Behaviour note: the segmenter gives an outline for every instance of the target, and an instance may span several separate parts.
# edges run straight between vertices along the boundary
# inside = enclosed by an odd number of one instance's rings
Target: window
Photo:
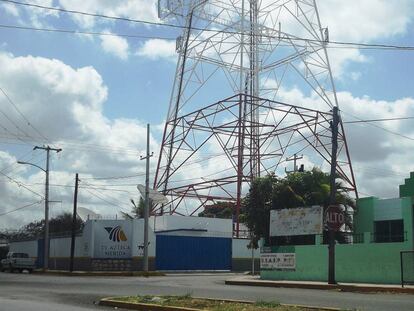
[[[273,245],[281,246],[302,245],[314,245],[315,243],[315,235],[299,235],[295,236],[285,236],[271,237],[270,240],[270,245],[275,246]]]
[[[377,221],[376,220],[375,225],[374,242],[378,243],[395,242],[404,242],[404,224],[402,219],[399,220]]]

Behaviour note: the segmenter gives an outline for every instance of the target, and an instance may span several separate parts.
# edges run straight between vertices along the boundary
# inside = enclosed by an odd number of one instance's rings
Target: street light
[[[52,148],[49,146],[34,146],[33,151],[38,149],[46,151],[46,170],[35,164],[27,162],[19,161],[16,163],[24,164],[36,167],[40,169],[46,173],[45,190],[45,230],[44,253],[44,270],[48,270],[49,248],[49,159],[50,151],[55,151],[57,154],[63,150],[60,148]]]
[[[45,222],[44,243],[44,257],[43,266],[44,270],[48,270],[49,245],[49,204],[48,206],[49,200],[48,201],[49,193],[49,175],[48,164],[46,170],[39,166],[35,164],[27,162],[21,161],[17,161],[18,164],[21,164],[33,166],[41,170],[46,173],[45,192]]]
[[[36,167],[40,169],[46,173],[46,170],[39,166],[38,165],[27,162],[21,161],[17,161],[18,164],[23,164],[30,165]]]

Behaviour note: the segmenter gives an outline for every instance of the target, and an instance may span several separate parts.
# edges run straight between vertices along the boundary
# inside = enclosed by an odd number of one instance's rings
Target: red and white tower
[[[238,234],[238,215],[243,194],[247,191],[253,178],[271,173],[284,174],[286,159],[296,154],[303,154],[307,162],[324,168],[330,165],[332,107],[339,106],[327,51],[329,40],[327,28],[322,28],[315,0],[159,0],[159,18],[184,29],[177,39],[178,62],[159,157],[154,186],[171,200],[167,205],[155,207],[156,214],[173,213],[193,215],[202,207],[216,201],[230,201],[236,203],[236,234]],[[341,122],[338,140],[338,160],[337,173],[350,191],[357,191],[343,125]]]

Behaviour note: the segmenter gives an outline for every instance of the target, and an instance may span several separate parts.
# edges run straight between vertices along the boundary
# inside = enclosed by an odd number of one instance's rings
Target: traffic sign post
[[[329,239],[328,251],[329,249],[329,275],[328,284],[336,284],[335,275],[335,232],[339,231],[342,226],[345,222],[345,216],[341,208],[337,205],[331,205],[326,209],[325,220],[325,224],[328,229]]]
[[[326,224],[328,228],[328,230],[335,231],[333,232],[339,231],[342,226],[345,222],[345,216],[341,208],[337,205],[332,205],[327,208],[325,218]]]

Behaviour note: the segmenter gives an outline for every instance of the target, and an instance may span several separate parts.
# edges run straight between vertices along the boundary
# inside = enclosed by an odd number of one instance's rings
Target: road
[[[55,276],[49,275],[0,273],[0,311],[24,311],[28,310],[53,311],[62,311],[107,310],[112,309],[99,306],[93,303],[103,297],[123,295],[148,294],[186,294],[190,293],[194,296],[206,297],[253,300],[278,301],[282,303],[335,307],[346,309],[371,310],[379,311],[383,310],[414,311],[414,295],[388,294],[365,294],[320,290],[276,288],[269,288],[225,285],[223,280],[236,276],[232,274],[173,274],[163,277],[144,278],[140,277],[99,277]]]

